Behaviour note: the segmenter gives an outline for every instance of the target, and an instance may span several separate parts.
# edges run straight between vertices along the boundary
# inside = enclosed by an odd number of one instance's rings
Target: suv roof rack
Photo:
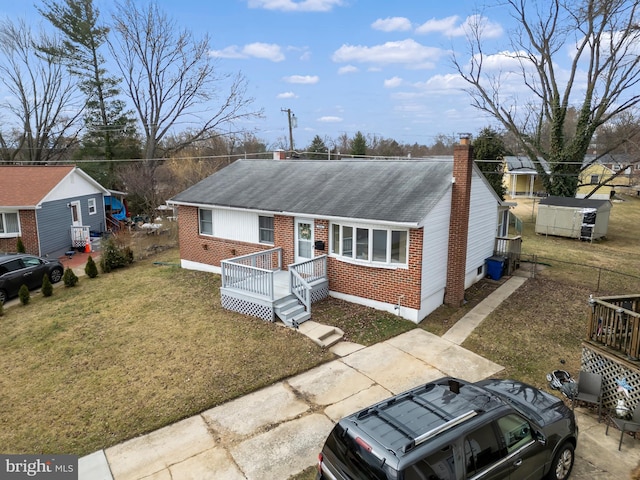
[[[420,386],[358,412],[352,418],[362,429],[372,434],[394,452],[406,453],[428,440],[480,414],[487,404],[486,399],[487,392],[465,382],[452,378],[447,378],[439,381]],[[478,403],[480,397],[486,398]],[[411,418],[410,424],[405,420]]]

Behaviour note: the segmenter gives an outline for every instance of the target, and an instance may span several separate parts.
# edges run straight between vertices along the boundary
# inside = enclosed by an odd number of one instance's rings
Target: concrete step
[[[336,327],[324,325],[311,321],[300,324],[299,331],[308,337],[317,344],[322,347],[329,347],[341,341],[344,335],[343,331]]]

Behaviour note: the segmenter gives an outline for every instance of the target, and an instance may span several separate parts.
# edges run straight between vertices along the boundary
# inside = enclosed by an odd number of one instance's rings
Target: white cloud
[[[236,45],[229,46],[221,50],[212,50],[209,55],[220,58],[231,58],[244,59],[253,57],[254,58],[259,58],[277,62],[283,61],[285,57],[279,45],[256,42],[241,47]]]
[[[300,1],[290,0],[249,0],[248,3],[249,8],[259,8],[267,10],[282,11],[296,11],[300,12],[304,11],[325,12],[331,11],[334,7],[338,7],[344,5],[344,0],[304,0]]]
[[[391,78],[384,80],[384,87],[387,88],[396,88],[400,86],[403,82],[403,80],[399,77],[395,76]]]
[[[370,26],[374,29],[386,32],[399,31],[409,31],[412,27],[410,20],[404,17],[389,17],[385,19],[378,19]]]
[[[278,94],[276,98],[281,99],[285,99],[298,98],[298,97],[294,92],[288,91],[290,92],[283,92]]]
[[[352,65],[347,65],[343,67],[342,67],[338,70],[338,74],[342,75],[351,73],[355,73],[359,71],[360,70],[356,67]]]
[[[425,46],[411,39],[407,39],[400,41],[388,42],[382,45],[377,45],[372,47],[357,45],[344,45],[334,52],[332,59],[335,62],[355,62],[381,64],[406,64],[412,66],[420,65],[424,67],[432,66],[432,63],[443,55],[443,50],[437,48]]]
[[[283,77],[283,80],[288,83],[299,84],[315,84],[319,82],[319,77],[317,76],[305,75],[307,76],[299,75],[290,75],[292,76]]]
[[[336,116],[325,116],[318,118],[317,121],[325,123],[338,123],[343,121],[343,118]]]
[[[458,37],[465,36],[469,31],[480,28],[483,39],[495,38],[500,37],[503,33],[502,26],[498,23],[490,21],[488,18],[477,14],[466,17],[463,22],[459,23],[459,16],[452,16],[441,19],[431,19],[416,28],[416,33],[420,34],[439,33],[448,37]]]
[[[437,19],[433,18],[416,28],[416,34],[440,33],[444,33],[454,28],[457,22],[459,17],[457,16],[452,16],[441,19]]]

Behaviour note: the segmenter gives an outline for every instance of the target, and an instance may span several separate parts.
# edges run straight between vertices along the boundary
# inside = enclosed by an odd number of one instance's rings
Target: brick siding
[[[20,228],[22,241],[25,248],[26,253],[34,255],[40,255],[35,210],[20,210],[19,213]],[[17,237],[12,237],[10,238],[0,238],[0,251],[12,252],[16,252],[17,241]]]

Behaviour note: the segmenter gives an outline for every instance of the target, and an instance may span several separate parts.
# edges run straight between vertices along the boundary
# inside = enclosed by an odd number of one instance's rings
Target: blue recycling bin
[[[486,259],[487,271],[487,276],[494,280],[498,280],[502,277],[504,270],[506,258],[502,256],[493,256]]]

